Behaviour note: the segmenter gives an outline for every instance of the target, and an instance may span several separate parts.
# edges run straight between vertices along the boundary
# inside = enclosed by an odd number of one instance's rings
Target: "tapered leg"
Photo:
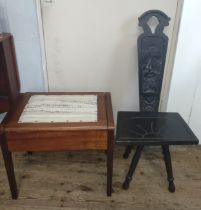
[[[130,166],[128,173],[124,182],[122,186],[124,190],[125,189],[128,189],[129,187],[130,182],[132,178],[134,172],[136,168],[141,155],[142,150],[144,146],[137,146],[136,151],[134,155],[131,163]]]
[[[131,145],[128,145],[125,150],[123,156],[124,159],[127,159],[128,158],[130,153],[131,153],[132,147]]]
[[[112,184],[113,168],[113,156],[114,140],[114,132],[113,130],[109,130],[108,133],[108,142],[107,159],[107,196],[111,196],[112,194]]]
[[[175,192],[174,178],[173,175],[172,168],[171,157],[169,149],[169,148],[168,144],[167,146],[162,146],[164,157],[164,159],[166,167],[167,175],[167,179],[169,183],[169,187],[168,188],[170,192]]]
[[[6,170],[8,179],[11,192],[12,197],[13,199],[17,199],[18,197],[17,187],[16,182],[14,170],[12,158],[12,156],[11,152],[8,151],[8,148],[6,140],[5,135],[2,135],[1,138],[1,147],[4,160]]]

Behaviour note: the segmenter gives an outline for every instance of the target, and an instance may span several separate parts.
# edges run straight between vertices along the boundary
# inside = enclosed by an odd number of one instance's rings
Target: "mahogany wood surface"
[[[9,151],[54,151],[77,150],[81,150],[96,149],[107,150],[107,131],[101,130],[90,130],[92,131],[85,130],[81,131],[77,130],[69,131],[39,131],[35,130],[35,131],[10,132],[6,132],[6,135],[8,142]]]
[[[106,92],[105,95],[105,100],[106,104],[105,104],[107,116],[107,123],[108,129],[114,130],[115,128],[114,123],[113,112],[112,107],[111,94],[108,92]]]
[[[17,199],[18,197],[18,192],[16,182],[15,176],[13,163],[12,158],[12,154],[9,150],[8,152],[8,147],[5,136],[5,133],[0,133],[0,137],[1,149],[4,161],[4,163],[7,175],[8,180],[11,193],[12,199]]]
[[[2,123],[5,129],[8,145],[9,151],[52,151],[75,150],[98,149],[103,150],[107,150],[108,129],[114,130],[114,123],[113,118],[111,101],[111,97],[109,93],[96,93],[89,92],[91,93],[30,93],[20,94],[19,100],[16,106],[6,117]],[[87,95],[92,94],[96,94],[98,97],[98,118],[97,122],[93,122],[57,123],[18,123],[18,120],[24,108],[30,97],[35,94],[58,94],[62,95],[73,94],[83,94]]]
[[[5,34],[0,34],[0,113],[9,111],[9,110],[16,102],[17,101],[20,90],[19,76],[18,73],[16,57],[15,52],[14,43],[12,35],[4,33]]]

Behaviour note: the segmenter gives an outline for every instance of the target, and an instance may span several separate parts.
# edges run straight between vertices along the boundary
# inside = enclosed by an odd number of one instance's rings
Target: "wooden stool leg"
[[[4,135],[2,135],[1,147],[4,160],[6,170],[9,183],[9,186],[11,191],[12,199],[17,199],[18,197],[17,187],[16,182],[14,170],[12,158],[12,155],[10,151],[8,151],[8,148],[6,140]]]
[[[141,155],[142,150],[144,146],[137,146],[136,151],[134,155],[131,163],[130,166],[128,173],[124,182],[122,186],[124,190],[125,189],[128,189],[129,187],[130,182],[132,179],[133,174],[136,168]]]
[[[130,145],[128,145],[125,150],[123,156],[124,159],[128,159],[130,152],[131,154],[132,146]]]
[[[170,192],[175,192],[175,189],[174,180],[172,168],[171,157],[169,149],[169,148],[168,144],[167,146],[162,146],[164,157],[164,159],[166,167],[167,175],[167,179],[169,183],[169,187],[168,188]]]
[[[112,194],[112,184],[113,168],[113,156],[114,140],[114,131],[111,130],[111,132],[109,129],[108,134],[108,142],[107,159],[107,196],[111,196]]]

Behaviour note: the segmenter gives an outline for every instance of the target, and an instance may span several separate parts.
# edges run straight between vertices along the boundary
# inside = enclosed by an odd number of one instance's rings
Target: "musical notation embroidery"
[[[21,123],[40,123],[63,122],[97,122],[97,95],[35,95],[30,98],[23,111],[18,122]]]

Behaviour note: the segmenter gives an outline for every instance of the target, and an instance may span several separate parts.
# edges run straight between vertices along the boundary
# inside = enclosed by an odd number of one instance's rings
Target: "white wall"
[[[176,111],[180,113],[184,118],[188,122],[189,122],[192,109],[192,106],[194,102],[195,93],[198,82],[199,76],[201,69],[201,32],[200,21],[201,1],[195,0],[185,0],[184,5],[179,36],[178,43],[173,72],[168,102],[167,111]]]
[[[177,50],[170,90],[167,111],[178,111],[184,117],[186,121],[189,121],[193,102],[194,100],[198,77],[199,72],[201,68],[201,64],[200,60],[201,56],[201,43],[200,39],[201,29],[199,25],[201,2],[197,0],[185,0]],[[44,83],[41,58],[40,44],[37,21],[35,0],[0,0],[0,31],[13,33],[15,41],[19,71],[21,80],[21,88],[22,92],[29,91],[44,91]]]
[[[200,142],[201,144],[201,119],[200,121],[201,117],[201,107],[200,109],[201,101],[201,76],[199,76],[199,78],[198,85],[196,89],[195,96],[192,108],[189,124],[193,131],[194,131]]]
[[[40,42],[38,30],[35,0],[16,0],[18,1],[10,0],[0,0],[0,28],[1,32],[9,32],[13,34],[14,38],[16,51],[19,71],[21,83],[21,92],[32,91],[43,91],[44,89],[43,73],[42,68],[41,55]]]
[[[174,0],[165,1],[157,0],[140,0],[94,0],[54,0],[51,4],[43,0],[42,5],[43,22],[44,30],[48,75],[49,91],[110,91],[112,94],[114,117],[116,118],[118,110],[139,110],[138,81],[137,39],[142,30],[138,25],[138,17],[144,12],[150,9],[159,9],[163,11],[171,18],[170,25],[165,28],[165,32],[169,37],[169,49],[170,49],[175,21],[175,17],[178,1]],[[169,56],[169,50],[167,56],[167,61]]]

